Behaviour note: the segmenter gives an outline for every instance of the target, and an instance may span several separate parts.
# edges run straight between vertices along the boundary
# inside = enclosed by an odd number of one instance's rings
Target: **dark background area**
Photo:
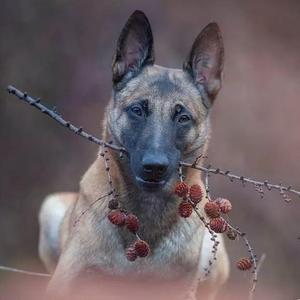
[[[66,118],[99,136],[101,132],[100,126],[105,106],[110,96],[111,86],[111,60],[119,33],[130,14],[136,9],[144,10],[151,22],[154,35],[157,64],[170,67],[180,67],[198,33],[209,21],[217,21],[223,32],[226,55],[224,84],[212,112],[213,130],[208,162],[215,166],[259,179],[287,183],[300,189],[300,136],[299,132],[300,56],[300,1],[240,1],[236,0],[222,1],[79,1],[61,0],[43,1],[1,0],[0,19],[0,171],[0,264],[38,270],[43,270],[37,255],[37,243],[38,233],[37,214],[43,198],[49,193],[57,191],[77,190],[79,180],[96,156],[97,147],[61,128],[53,121],[7,94],[4,90],[8,83],[41,98],[50,106],[57,106],[59,112]],[[300,297],[300,238],[299,217],[300,199],[294,197],[294,201],[287,205],[277,192],[267,192],[264,200],[250,187],[242,188],[241,183],[231,183],[226,179],[215,176],[211,180],[211,189],[214,196],[224,196],[232,200],[234,207],[230,220],[247,233],[258,255],[266,252],[267,258],[263,266],[257,291],[257,299],[296,299]],[[243,242],[227,242],[232,265],[231,277],[224,291],[222,299],[234,299],[230,291],[242,292],[236,299],[246,298],[250,275],[235,270],[234,263],[237,258],[246,254]],[[6,288],[11,275],[0,273],[0,295]]]

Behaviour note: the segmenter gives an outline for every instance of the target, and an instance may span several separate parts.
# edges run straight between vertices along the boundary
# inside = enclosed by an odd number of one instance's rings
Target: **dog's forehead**
[[[189,74],[179,69],[166,68],[157,65],[145,67],[143,70],[137,77],[130,80],[124,88],[116,96],[118,99],[125,106],[140,99],[147,99],[151,103],[156,105],[169,103],[169,105],[180,102],[187,106],[201,106],[202,101],[200,92],[192,82]],[[162,100],[164,101],[157,101]]]
[[[155,66],[149,67],[141,75],[147,79],[148,83],[148,87],[156,94],[163,96],[167,96],[170,94],[185,94],[187,91],[190,84],[188,76],[182,70],[176,69],[166,68],[159,66]]]

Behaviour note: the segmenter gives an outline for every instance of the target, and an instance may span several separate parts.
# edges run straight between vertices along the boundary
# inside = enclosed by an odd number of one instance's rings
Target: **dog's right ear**
[[[118,40],[116,53],[113,60],[112,68],[114,88],[120,89],[127,82],[139,72],[144,66],[154,64],[153,38],[150,24],[145,14],[141,11],[135,11],[129,18],[122,31]]]

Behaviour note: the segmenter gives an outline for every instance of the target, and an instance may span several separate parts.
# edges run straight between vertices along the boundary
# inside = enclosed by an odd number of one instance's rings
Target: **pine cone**
[[[239,260],[236,265],[239,270],[244,271],[251,269],[251,268],[253,264],[251,260],[252,259],[247,258],[243,258]]]
[[[192,204],[187,201],[182,201],[179,206],[178,209],[179,215],[184,218],[187,218],[192,214],[193,208]]]
[[[184,196],[185,198],[188,193],[189,189],[188,185],[184,182],[178,182],[175,187],[174,193],[178,196],[183,198]]]
[[[108,218],[111,223],[118,226],[121,226],[125,225],[126,216],[125,213],[124,213],[119,210],[113,210],[108,214]]]
[[[127,229],[133,233],[136,233],[138,231],[139,227],[139,219],[133,214],[128,214],[125,222]]]
[[[221,233],[225,232],[228,228],[228,226],[225,220],[219,217],[220,218],[214,218],[210,220],[209,225],[211,229],[212,230],[217,233]]]
[[[138,256],[137,252],[133,246],[130,246],[126,251],[126,257],[128,261],[134,261],[136,260]]]
[[[146,257],[150,252],[150,248],[149,244],[145,241],[141,240],[139,240],[135,242],[133,246],[137,254],[137,256],[142,257]]]
[[[218,198],[217,197],[216,202],[219,206],[222,213],[226,214],[232,210],[232,206],[231,202],[227,199],[223,198]]]
[[[209,218],[218,218],[220,215],[220,208],[218,204],[214,202],[207,202],[204,207],[204,209],[206,213]]]
[[[190,198],[192,202],[196,204],[200,202],[202,200],[203,194],[202,190],[200,185],[196,184],[195,184],[190,187]]]

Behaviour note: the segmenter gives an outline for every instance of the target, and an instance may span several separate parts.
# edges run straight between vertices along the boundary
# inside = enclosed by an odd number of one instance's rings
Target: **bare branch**
[[[40,102],[40,98],[35,99],[28,95],[24,91],[24,93],[12,86],[8,86],[7,88],[8,92],[16,96],[21,100],[22,100],[36,108],[43,113],[47,115],[56,121],[61,125],[67,128],[72,131],[76,134],[88,140],[101,146],[105,146],[114,150],[116,150],[122,152],[127,153],[125,149],[121,147],[116,146],[97,138],[94,136],[86,132],[81,128],[83,127],[77,127],[69,122],[62,118],[62,116],[52,109],[47,108],[47,107]]]
[[[264,263],[264,262],[266,258],[266,254],[264,253],[263,253],[257,265],[256,273],[254,273],[254,277],[256,276],[256,280],[255,278],[253,278],[253,284],[251,290],[249,292],[249,300],[253,300],[254,298],[254,294],[256,287],[257,283],[257,279],[258,273],[259,273],[263,263]]]
[[[187,167],[192,168],[205,172],[213,174],[220,175],[224,176],[228,178],[232,181],[235,180],[240,181],[243,183],[249,183],[253,185],[255,186],[253,187],[267,187],[268,191],[273,189],[275,190],[288,192],[297,195],[300,199],[300,191],[294,189],[290,186],[284,186],[280,184],[272,184],[265,180],[266,181],[260,181],[242,176],[236,175],[232,173],[229,171],[225,171],[218,168],[206,167],[198,165],[194,165],[190,163],[182,162],[180,162],[181,165]],[[287,201],[285,202],[290,202],[290,199]]]
[[[253,295],[258,279],[258,272],[257,257],[252,246],[251,245],[246,235],[246,233],[242,232],[237,228],[231,225],[227,222],[229,228],[234,231],[243,239],[246,246],[248,250],[251,260],[253,264],[253,271],[252,286],[250,290],[250,296],[251,294]]]
[[[22,92],[14,87],[12,86],[8,86],[7,89],[9,93],[16,96],[20,99],[33,106],[50,117],[56,121],[61,125],[67,128],[76,134],[98,145],[107,147],[120,152],[120,154],[127,153],[126,149],[122,147],[117,146],[102,140],[84,131],[82,127],[78,127],[67,121],[60,115],[54,110],[48,108],[41,103],[39,98],[34,99],[26,93]],[[210,166],[206,167],[197,164],[199,157],[195,163],[180,162],[180,166],[196,169],[203,172],[207,174],[214,174],[223,176],[228,178],[232,181],[236,180],[242,182],[243,186],[247,183],[252,184],[256,190],[260,189],[262,192],[265,186],[268,190],[278,190],[283,197],[286,202],[290,202],[291,200],[286,193],[290,193],[296,195],[300,198],[300,191],[294,189],[290,186],[284,186],[281,184],[274,184],[270,183],[266,180],[264,181],[260,181],[231,173],[230,171],[225,171],[218,168],[214,168]]]
[[[212,251],[212,257],[209,261],[208,265],[205,269],[205,277],[207,277],[210,275],[213,264],[216,261],[217,257],[217,252],[219,243],[220,243],[217,238],[218,236],[213,231],[210,227],[208,222],[205,219],[199,212],[197,207],[194,207],[194,211],[202,222],[206,228],[209,232],[211,236],[211,241],[213,242]]]
[[[51,277],[51,275],[46,273],[43,273],[28,271],[20,269],[13,268],[4,266],[0,266],[0,270],[5,271],[11,272],[18,273],[31,276],[46,277]]]

